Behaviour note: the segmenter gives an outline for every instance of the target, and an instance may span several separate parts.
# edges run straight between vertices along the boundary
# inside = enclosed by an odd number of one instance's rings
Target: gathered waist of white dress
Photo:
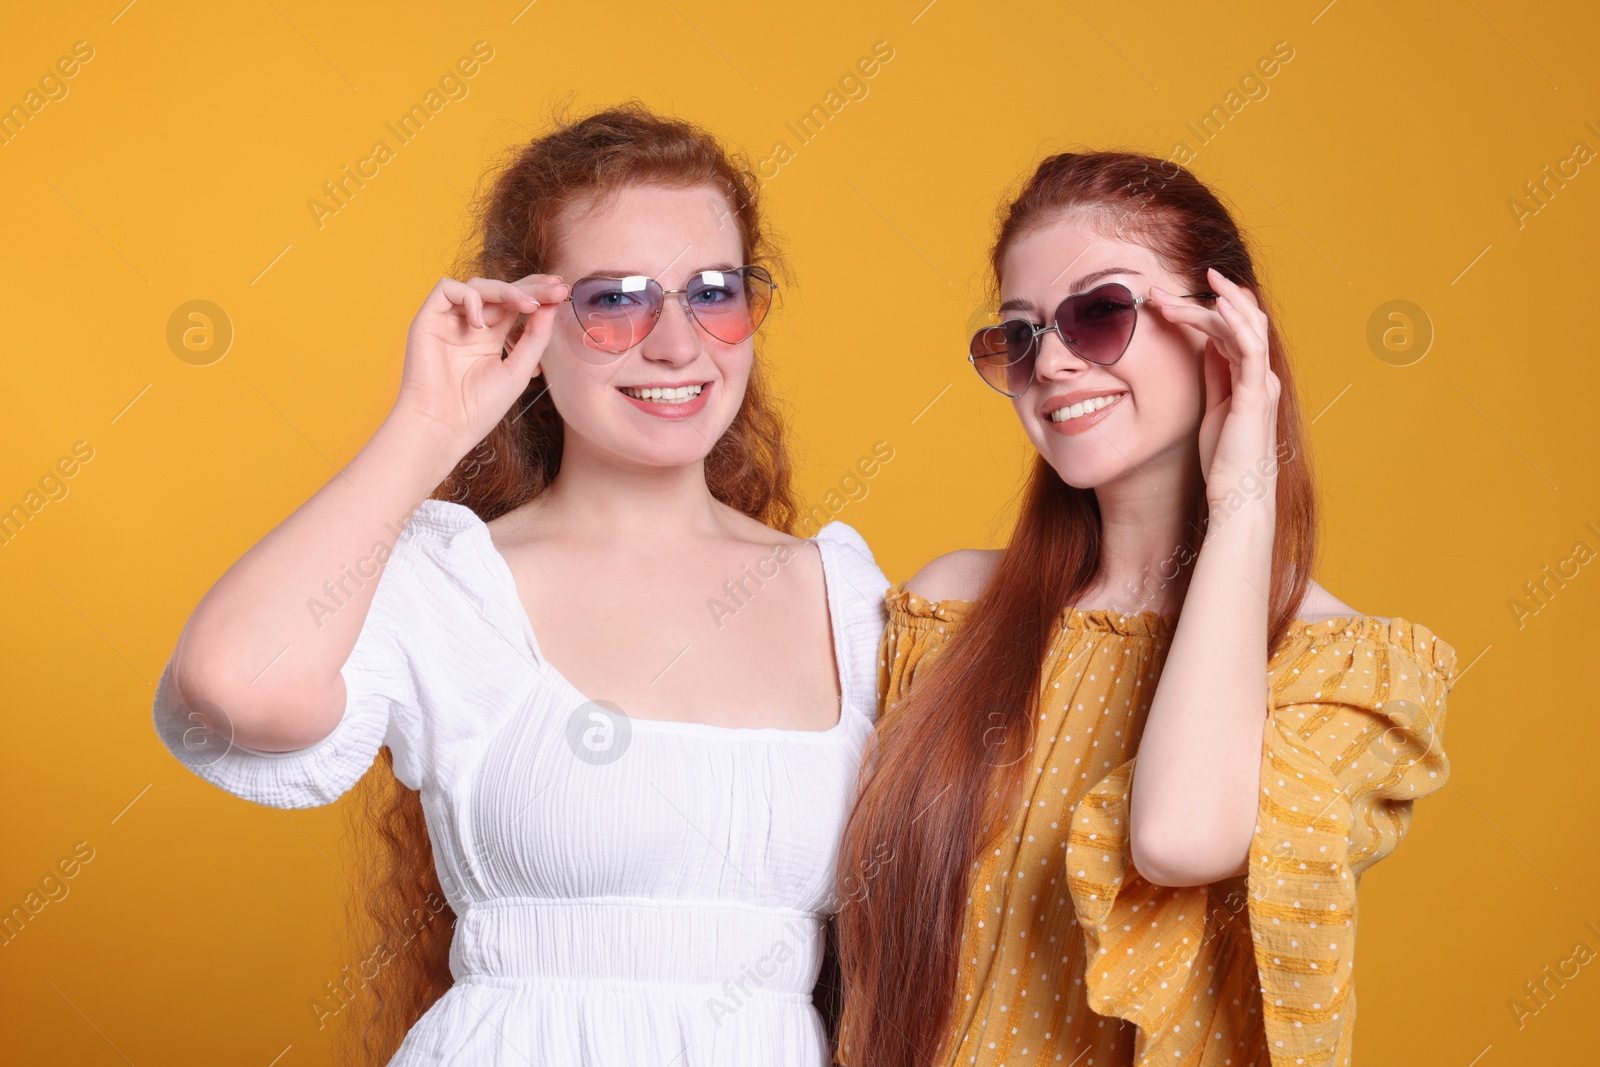
[[[457,980],[485,979],[578,985],[590,983],[639,984],[659,994],[677,990],[701,997],[716,996],[735,1004],[768,997],[810,999],[821,965],[825,933],[822,916],[807,910],[753,906],[714,900],[670,900],[616,897],[546,899],[522,897],[473,902],[456,923],[451,949],[451,970]]]

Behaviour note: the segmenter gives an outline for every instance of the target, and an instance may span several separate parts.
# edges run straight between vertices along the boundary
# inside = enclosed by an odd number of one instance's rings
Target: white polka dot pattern
[[[1420,624],[1361,616],[1294,626],[1268,664],[1272,705],[1262,751],[1260,815],[1247,875],[1200,887],[1166,888],[1145,881],[1127,858],[1128,792],[1139,738],[1175,623],[1170,616],[1070,610],[1045,664],[1041,685],[1044,701],[1022,804],[1011,832],[973,871],[953,1027],[941,1052],[945,1064],[1014,1064],[1343,1065],[1349,1062],[1355,1012],[1352,972],[1359,874],[1394,850],[1409,825],[1412,802],[1444,786],[1449,766],[1441,746],[1446,697],[1456,673],[1455,651]],[[917,667],[957,631],[970,602],[929,602],[896,585],[886,595],[890,619],[879,658],[885,717],[914,685]]]

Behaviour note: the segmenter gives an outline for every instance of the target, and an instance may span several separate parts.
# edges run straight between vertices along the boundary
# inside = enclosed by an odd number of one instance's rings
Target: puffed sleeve
[[[1456,675],[1456,652],[1422,625],[1364,617],[1302,627],[1285,639],[1269,665],[1272,700],[1263,740],[1258,821],[1250,844],[1248,875],[1207,886],[1166,888],[1146,882],[1130,862],[1127,838],[1129,789],[1136,760],[1127,761],[1090,789],[1074,810],[1067,851],[1067,878],[1088,951],[1088,1000],[1094,1010],[1138,1025],[1137,1062],[1164,1063],[1202,1043],[1249,1062],[1264,1051],[1274,1066],[1344,1064],[1350,1056],[1356,1002],[1353,979],[1358,889],[1361,873],[1392,852],[1410,825],[1413,802],[1442,788],[1449,775],[1442,740],[1447,695]]]
[[[845,657],[840,665],[841,675],[847,683],[848,699],[869,721],[876,719],[879,707],[877,684],[878,673],[871,658],[879,648],[886,625],[885,593],[890,583],[877,564],[864,538],[848,524],[834,519],[818,530],[814,538],[825,553],[828,598],[838,604],[834,623],[842,630],[837,636]]]
[[[910,691],[920,665],[936,656],[971,607],[971,602],[955,600],[932,602],[904,589],[904,581],[890,585],[884,596],[888,617],[879,646],[878,665],[878,690],[882,704],[880,715],[889,715]]]
[[[250,749],[202,726],[197,715],[185,707],[173,679],[173,661],[169,658],[157,685],[152,717],[160,741],[171,754],[202,779],[241,798],[271,807],[293,809],[331,804],[350,789],[373,764],[380,746],[390,746],[396,777],[409,788],[420,788],[421,774],[415,745],[420,717],[416,664],[405,635],[419,569],[426,561],[402,533],[377,576],[378,585],[358,639],[341,672],[347,694],[344,714],[331,734],[309,747],[279,753]]]

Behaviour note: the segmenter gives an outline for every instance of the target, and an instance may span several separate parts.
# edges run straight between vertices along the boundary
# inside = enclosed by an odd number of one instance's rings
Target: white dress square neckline
[[[825,525],[817,534],[801,540],[816,546],[821,560],[836,684],[839,691],[836,723],[823,730],[776,727],[735,727],[692,721],[629,716],[629,727],[688,733],[730,740],[776,736],[800,740],[813,736],[820,741],[841,734],[845,729],[853,695],[850,688],[836,586],[837,576],[832,573],[828,549],[819,537]],[[449,508],[459,508],[470,516],[469,525],[474,531],[480,549],[499,580],[500,592],[510,598],[506,606],[519,621],[525,642],[536,666],[550,682],[585,703],[595,699],[584,693],[544,656],[531,618],[528,613],[509,562],[494,543],[488,525],[471,509],[452,501],[435,501]]]

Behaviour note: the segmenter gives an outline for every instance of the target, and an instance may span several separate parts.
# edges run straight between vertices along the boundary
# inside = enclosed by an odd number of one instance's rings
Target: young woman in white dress
[[[163,744],[201,777],[243,798],[286,809],[332,803],[377,764],[378,884],[368,886],[383,938],[326,1004],[364,1021],[359,1063],[667,1067],[827,1064],[830,1041],[812,995],[822,964],[839,841],[876,704],[876,659],[887,582],[858,533],[837,520],[801,539],[784,442],[752,340],[776,290],[754,176],[702,131],[630,104],[567,123],[520,148],[486,199],[471,281],[440,280],[412,323],[395,408],[349,465],[235,563],[197,606],[160,681],[153,714]]]

